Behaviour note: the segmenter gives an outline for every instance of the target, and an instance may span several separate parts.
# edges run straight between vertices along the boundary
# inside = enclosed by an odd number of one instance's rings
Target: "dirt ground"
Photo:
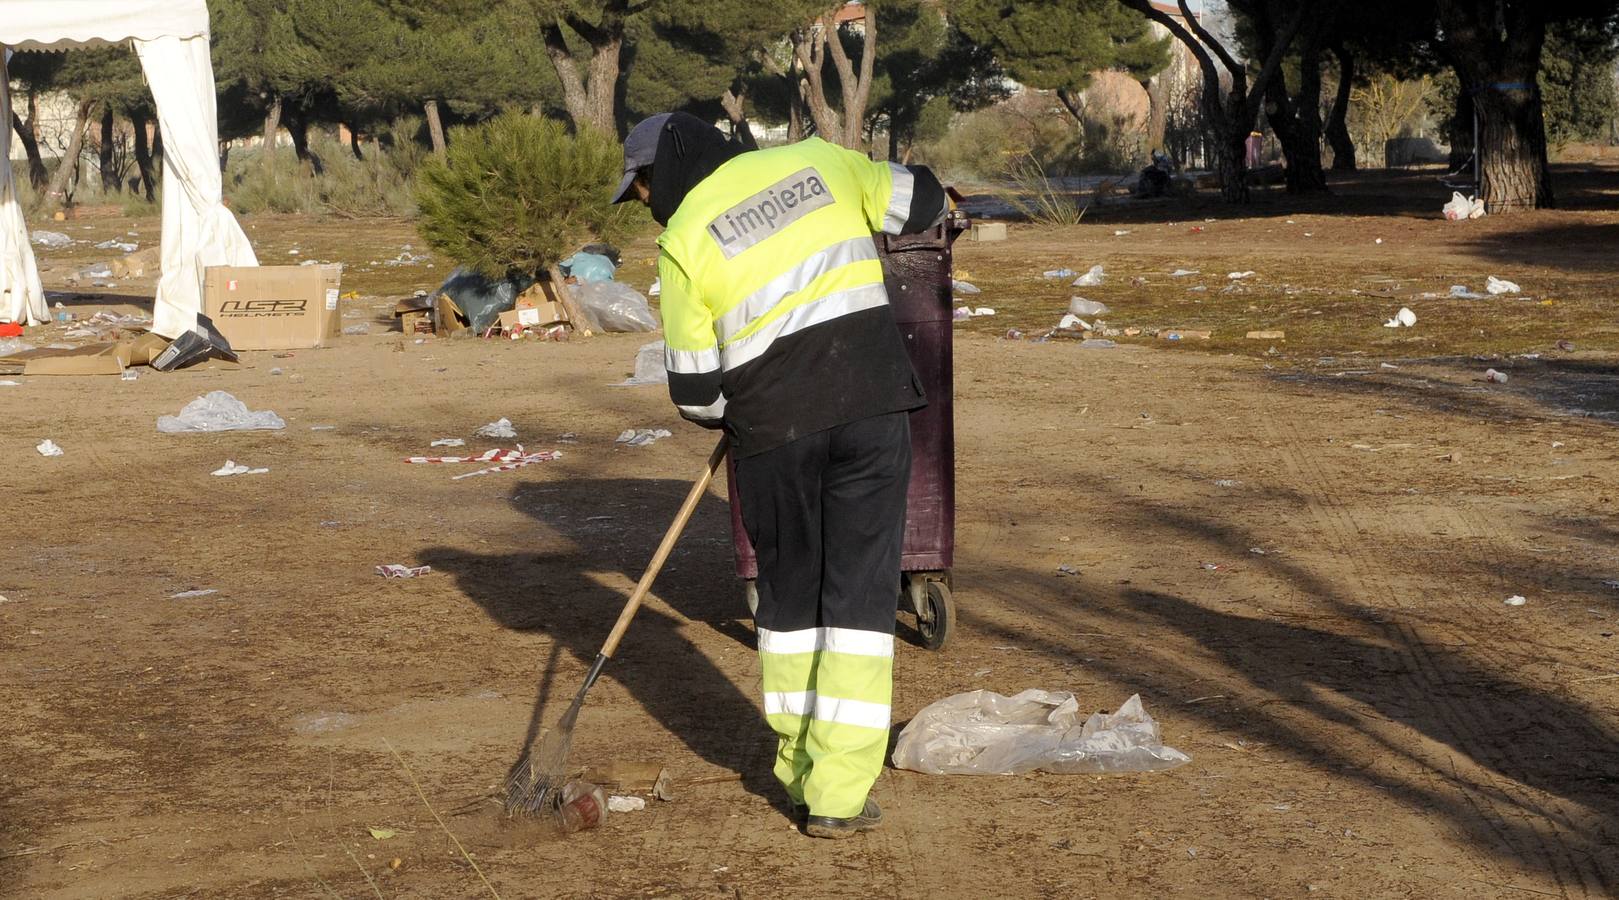
[[[1363,180],[1313,207],[1266,195],[1247,215],[1163,206],[1100,212],[1073,230],[1014,227],[1006,244],[959,244],[959,260],[1000,314],[957,326],[958,630],[945,651],[924,651],[902,618],[894,701],[896,727],[933,700],[972,688],[1073,690],[1085,708],[1110,711],[1135,693],[1191,764],[1148,776],[937,777],[887,769],[875,789],[889,817],[884,830],[839,844],[799,836],[771,779],[750,623],[731,566],[728,513],[720,487],[706,501],[581,717],[574,761],[653,760],[670,768],[676,794],[564,842],[500,828],[492,797],[532,723],[559,715],[710,447],[711,434],[679,423],[661,387],[620,387],[643,336],[607,336],[561,344],[407,339],[385,328],[393,297],[438,283],[444,264],[382,265],[414,240],[408,223],[248,219],[261,256],[348,261],[348,322],[374,324],[334,349],[245,355],[243,369],[118,378],[25,378],[1,391],[5,566],[0,584],[0,895],[19,897],[1119,897],[1595,897],[1619,894],[1619,390],[1615,172],[1587,173],[1569,211],[1453,225],[1389,180]],[[1072,291],[1040,270],[1105,264],[1111,326],[1215,328],[1210,344],[1175,345],[1143,335],[1109,351],[1001,336],[1054,325]],[[529,449],[561,449],[561,460],[455,482],[459,467],[403,464],[439,437],[490,447],[473,429],[504,415]],[[285,417],[285,431],[169,436],[153,420],[216,388]],[[1528,296],[1469,301],[1418,298],[1492,273],[1519,281]],[[149,284],[62,298],[72,312],[130,308]],[[68,223],[76,238],[157,232],[155,220],[89,219]],[[49,287],[101,253],[85,246],[41,257]],[[669,427],[675,436],[643,448],[615,448],[614,436],[630,427]],[[379,563],[429,564],[433,573],[409,581],[378,578]],[[1178,266],[1213,273],[1201,298],[1167,275]],[[646,242],[627,252],[626,280],[650,282]],[[211,478],[225,458],[271,469],[265,475]],[[1257,346],[1237,332],[1285,327],[1289,339]],[[1381,328],[1402,304],[1420,316],[1415,329]],[[1218,293],[1236,268],[1257,271],[1241,292]],[[66,449],[58,459],[33,452],[47,436]]]

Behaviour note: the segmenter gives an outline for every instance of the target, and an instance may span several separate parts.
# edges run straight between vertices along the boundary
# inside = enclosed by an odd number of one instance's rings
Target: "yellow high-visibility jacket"
[[[890,310],[873,233],[916,233],[938,224],[947,209],[944,189],[928,169],[871,161],[856,152],[813,138],[792,145],[744,153],[724,163],[687,194],[660,237],[659,274],[671,397],[686,418],[711,426],[724,422],[737,457],[761,452],[814,432],[878,414],[916,408],[926,404]]]

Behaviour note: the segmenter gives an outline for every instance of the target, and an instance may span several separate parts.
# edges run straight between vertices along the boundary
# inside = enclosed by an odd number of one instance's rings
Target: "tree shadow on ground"
[[[580,664],[559,677],[554,657],[541,677],[530,733],[547,717],[550,725],[578,688],[584,668],[594,659],[628,597],[629,588],[639,577],[691,484],[672,480],[574,478],[515,487],[508,502],[559,537],[540,552],[481,554],[443,547],[424,549],[419,560],[453,576],[462,592],[505,629],[543,632]],[[677,737],[705,762],[741,773],[744,787],[787,812],[786,798],[769,772],[775,743],[753,699],[743,694],[726,673],[682,632],[697,622],[731,638],[745,654],[754,647],[741,585],[727,577],[732,570],[729,509],[725,502],[711,494],[706,495],[602,677],[625,688],[652,718]]]
[[[1442,219],[1442,207],[1453,191],[1438,180],[1448,170],[1443,166],[1428,166],[1405,169],[1365,169],[1353,172],[1328,171],[1330,192],[1291,196],[1279,185],[1251,186],[1249,203],[1232,205],[1221,200],[1217,189],[1203,188],[1191,197],[1144,199],[1110,197],[1103,203],[1092,202],[1092,191],[1078,190],[1067,192],[1082,205],[1089,202],[1084,221],[1089,224],[1112,224],[1272,218],[1300,215],[1342,215]],[[1561,210],[1619,210],[1619,168],[1610,164],[1570,163],[1552,165],[1554,189]],[[966,209],[995,208],[994,218],[1016,220],[1024,218],[1007,210],[997,191],[978,189],[968,194]],[[1137,175],[1131,172],[1118,183],[1123,187],[1134,187]]]
[[[1478,632],[1482,616],[1455,617],[1456,606],[1432,607],[1416,572],[1364,570],[1348,584],[1279,555],[1248,557],[1263,536],[1226,521],[1093,485],[1096,504],[1119,514],[1109,525],[1128,533],[1160,536],[1174,546],[1196,545],[1217,558],[1249,557],[1248,565],[1279,584],[1278,594],[1309,598],[1308,610],[1232,612],[1169,591],[1080,579],[1063,582],[1082,602],[1053,605],[1052,577],[984,560],[962,560],[961,570],[993,586],[1008,609],[1040,619],[1041,629],[966,608],[962,626],[1072,665],[1077,659],[1119,684],[1139,685],[1162,699],[1228,694],[1226,703],[1182,704],[1165,716],[1196,719],[1211,729],[1253,736],[1310,766],[1356,781],[1423,815],[1440,816],[1449,830],[1483,850],[1539,872],[1574,892],[1609,893],[1619,886],[1619,734],[1609,717],[1563,693],[1536,688],[1512,676],[1525,646],[1500,648]],[[1524,556],[1500,561],[1502,577],[1542,577],[1557,562]],[[1111,633],[1107,641],[1066,635]],[[1356,599],[1369,591],[1379,595],[1374,605]],[[1337,540],[1358,543],[1362,534],[1344,533]]]
[[[1380,373],[1359,377],[1328,377],[1296,372],[1272,374],[1271,379],[1336,393],[1373,398],[1381,402],[1405,404],[1414,409],[1500,422],[1519,420],[1527,416],[1584,420],[1619,426],[1619,363],[1606,360],[1567,358],[1519,358],[1504,359],[1440,358],[1401,361],[1408,371]],[[1485,370],[1492,367],[1509,375],[1507,384],[1492,384],[1482,381]],[[1438,368],[1445,378],[1429,378],[1408,369],[1415,364]]]
[[[1547,222],[1543,213],[1536,216],[1537,221],[1527,227],[1506,231],[1498,231],[1468,238],[1465,246],[1480,255],[1510,265],[1544,267],[1576,272],[1619,273],[1619,259],[1613,251],[1619,244],[1619,223],[1586,221],[1580,222]]]

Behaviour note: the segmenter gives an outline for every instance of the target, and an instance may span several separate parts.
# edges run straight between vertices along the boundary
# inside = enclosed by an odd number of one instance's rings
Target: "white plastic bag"
[[[166,434],[244,430],[278,430],[285,427],[285,422],[273,411],[250,411],[243,402],[227,392],[215,390],[186,404],[177,416],[162,416],[157,419],[157,430]]]
[[[1110,308],[1104,303],[1075,296],[1070,301],[1068,313],[1078,316],[1096,316],[1109,314]]]
[[[931,704],[916,715],[900,734],[893,756],[894,766],[928,774],[1020,774],[1037,770],[1061,774],[1090,774],[1144,772],[1173,768],[1190,761],[1190,757],[1161,743],[1157,723],[1145,713],[1138,695],[1133,695],[1112,715],[1094,713],[1080,724],[1078,702],[1072,693],[1029,689],[1011,697],[984,690],[955,695]]]
[[[1080,276],[1071,283],[1071,286],[1078,287],[1098,286],[1103,283],[1105,276],[1103,266],[1099,265],[1095,265],[1089,269],[1086,273]]]
[[[1489,295],[1496,295],[1521,292],[1521,287],[1515,282],[1491,275],[1487,277],[1486,288]]]
[[[588,320],[583,327],[606,332],[646,332],[659,330],[659,323],[646,298],[629,286],[617,282],[603,281],[569,286],[581,311]]]
[[[29,237],[32,244],[44,247],[53,250],[66,248],[74,244],[74,239],[63,233],[45,230],[34,230]]]
[[[632,377],[620,383],[620,386],[636,386],[668,383],[665,361],[665,341],[655,341],[641,346],[637,353]]]
[[[1485,215],[1485,206],[1483,201],[1470,197],[1465,197],[1459,192],[1453,192],[1452,199],[1443,206],[1443,211],[1446,219],[1451,221],[1480,218]]]

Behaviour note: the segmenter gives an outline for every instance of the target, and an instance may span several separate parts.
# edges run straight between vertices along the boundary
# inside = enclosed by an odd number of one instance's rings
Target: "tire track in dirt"
[[[1498,773],[1476,759],[1483,758],[1516,762],[1521,769],[1532,762],[1519,758],[1519,748],[1510,738],[1503,741],[1492,723],[1468,705],[1438,701],[1454,687],[1431,652],[1434,636],[1446,643],[1469,642],[1473,658],[1497,671],[1509,672],[1514,664],[1488,642],[1472,642],[1473,635],[1435,621],[1423,626],[1432,633],[1427,638],[1411,625],[1369,618],[1371,625],[1400,650],[1386,653],[1390,670],[1409,673],[1391,682],[1402,689],[1402,699],[1440,723],[1447,733],[1426,736],[1467,753],[1460,766],[1452,754],[1447,761],[1452,771],[1448,781],[1478,817],[1498,845],[1520,855],[1554,882],[1565,895],[1572,890],[1604,897],[1611,882],[1585,851],[1567,842],[1566,825],[1579,817],[1565,803]],[[1346,562],[1356,588],[1403,611],[1430,612],[1434,606],[1457,608],[1446,600],[1456,587],[1435,570],[1408,573],[1432,602],[1419,608],[1407,600],[1413,589],[1382,574],[1386,560],[1400,558],[1401,543],[1384,522],[1363,521],[1335,490],[1332,476],[1312,455],[1291,422],[1279,434],[1276,421],[1265,422],[1276,437],[1288,472],[1298,480],[1325,547]],[[1459,516],[1460,522],[1474,537],[1490,540],[1499,536]],[[1543,725],[1575,741],[1582,735],[1559,721],[1546,721]],[[1513,820],[1529,827],[1513,828]]]

